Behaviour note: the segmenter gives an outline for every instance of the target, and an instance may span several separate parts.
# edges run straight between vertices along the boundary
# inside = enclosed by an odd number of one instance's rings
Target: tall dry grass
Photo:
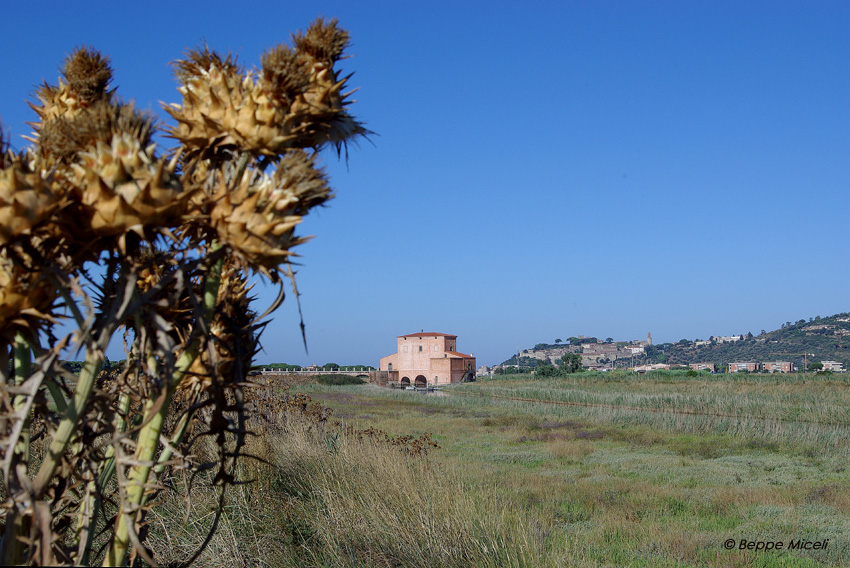
[[[229,489],[217,531],[196,564],[200,566],[317,566],[480,567],[543,566],[547,564],[536,524],[499,496],[498,488],[472,483],[458,471],[439,462],[439,455],[409,451],[411,447],[391,444],[379,436],[365,435],[290,412],[279,412],[263,428],[264,436],[252,438],[247,450],[268,463],[242,463],[237,478],[256,482]],[[151,519],[149,541],[158,561],[166,565],[184,562],[190,551],[201,543],[214,520],[213,510],[219,496],[212,479],[197,477],[190,486],[188,477],[178,472],[172,479],[168,500]]]

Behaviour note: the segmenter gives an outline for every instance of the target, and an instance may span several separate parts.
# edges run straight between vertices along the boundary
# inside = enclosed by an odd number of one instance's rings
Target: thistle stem
[[[13,509],[7,519],[7,523],[0,548],[0,559],[5,564],[19,564],[23,561],[26,551],[26,547],[20,536],[26,533],[29,529],[31,519]],[[29,343],[21,333],[17,333],[14,342],[13,358],[15,385],[20,386],[28,379],[31,373],[31,351]],[[24,425],[13,451],[19,461],[25,468],[24,472],[13,466],[15,478],[28,470],[29,464],[30,432],[30,421],[29,416],[19,416],[18,419],[23,420]],[[14,396],[13,407],[16,413],[22,412],[26,405],[26,397],[22,393]]]
[[[15,382],[16,386],[20,386],[28,379],[31,374],[31,351],[30,344],[20,332],[15,335],[14,360]],[[20,458],[27,468],[29,467],[29,461],[30,421],[29,416],[21,416],[20,419],[24,421],[24,426],[17,444],[15,448],[15,452]],[[26,404],[26,399],[25,395],[19,394],[15,396],[13,406],[16,412],[21,412]]]
[[[89,350],[79,376],[77,387],[72,402],[66,408],[62,419],[55,433],[33,484],[35,493],[40,496],[49,484],[69,443],[94,387],[97,371],[102,361],[102,356],[94,350]]]
[[[190,345],[182,352],[175,365],[175,369],[163,395],[161,405],[151,399],[146,402],[144,414],[144,425],[140,431],[136,449],[135,462],[129,473],[126,494],[121,503],[122,509],[117,517],[114,539],[103,561],[103,566],[118,566],[123,564],[130,544],[130,527],[129,523],[133,523],[139,509],[143,504],[148,478],[153,467],[155,453],[159,443],[159,438],[174,392],[199,354],[203,341],[202,335],[197,335]],[[208,326],[215,309],[224,258],[220,258],[211,269],[206,280],[203,299],[203,317]],[[215,244],[212,248],[213,252],[219,249],[220,245]]]

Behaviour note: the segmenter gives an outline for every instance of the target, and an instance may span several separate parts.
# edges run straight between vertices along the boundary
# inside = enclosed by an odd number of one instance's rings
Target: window
[[[423,348],[420,344],[419,348],[419,352],[422,352],[423,350]]]
[[[437,352],[438,351],[438,347],[436,344],[433,348],[434,352]]]

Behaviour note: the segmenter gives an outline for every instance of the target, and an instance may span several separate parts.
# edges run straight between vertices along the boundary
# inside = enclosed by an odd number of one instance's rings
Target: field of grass
[[[437,395],[367,386],[300,385],[297,389],[333,411],[331,421],[319,423],[285,412],[272,412],[255,450],[270,462],[269,466],[245,465],[244,476],[261,480],[232,493],[222,528],[202,562],[295,566],[850,566],[850,382],[842,377],[734,375],[688,377],[671,373],[644,376],[587,374],[538,381],[525,376],[507,377],[448,387]],[[151,534],[163,562],[180,559],[164,551],[175,549],[174,524],[178,506],[152,523]],[[363,435],[368,428],[384,430],[390,437],[431,435],[440,447],[412,453],[409,445],[383,443],[384,434]],[[740,550],[741,541],[755,543],[782,543],[783,550]],[[193,506],[204,507],[200,489],[193,492]],[[795,547],[809,540],[809,550]]]

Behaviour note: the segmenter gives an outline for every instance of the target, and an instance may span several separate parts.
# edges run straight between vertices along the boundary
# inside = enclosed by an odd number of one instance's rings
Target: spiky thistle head
[[[265,90],[277,104],[283,107],[290,105],[297,96],[301,95],[308,89],[310,82],[311,65],[309,60],[301,54],[286,45],[278,45],[263,54],[261,59],[262,67],[260,78],[261,84]]]
[[[72,117],[58,117],[46,123],[39,139],[43,169],[48,167],[69,186],[75,205],[65,219],[70,236],[77,236],[82,242],[91,241],[91,237],[119,237],[118,246],[124,248],[124,236],[131,232],[148,239],[150,230],[174,226],[180,219],[186,198],[175,173],[176,163],[169,163],[155,155],[155,146],[151,141],[156,126],[152,116],[135,110],[132,104],[110,103],[103,101],[83,110]]]
[[[214,202],[210,215],[210,224],[216,230],[218,238],[229,246],[236,256],[254,269],[266,273],[276,270],[292,253],[291,249],[306,240],[295,236],[293,232],[309,209],[324,202],[332,196],[323,171],[316,167],[313,157],[309,156],[302,150],[293,150],[284,155],[273,176],[246,173],[235,188],[222,184],[212,198]]]
[[[297,50],[308,55],[315,60],[332,64],[342,57],[344,51],[350,44],[350,37],[348,32],[338,27],[337,18],[326,22],[320,17],[311,24],[306,33],[299,32],[293,35],[293,42]]]
[[[109,58],[93,49],[84,46],[77,49],[65,59],[63,70],[63,75],[70,91],[76,95],[85,107],[97,101],[105,100],[108,96],[107,88],[112,79],[113,73]]]
[[[233,258],[229,258],[223,267],[217,296],[216,309],[210,324],[209,343],[192,365],[188,379],[181,383],[180,390],[187,390],[199,381],[204,389],[213,384],[213,379],[224,383],[239,382],[244,380],[257,349],[257,329],[254,322],[257,314],[250,308],[254,298],[248,295],[251,289],[248,285],[246,275]]]
[[[0,246],[8,245],[21,238],[29,239],[61,206],[67,203],[65,188],[54,179],[44,179],[38,172],[31,169],[27,160],[22,156],[9,155],[7,162],[0,167]]]
[[[35,330],[51,319],[49,314],[52,305],[57,297],[57,290],[39,270],[38,265],[31,256],[19,250],[15,250],[5,247],[0,247],[0,334],[8,339],[20,330],[34,336]]]
[[[348,33],[338,28],[335,20],[327,23],[319,19],[304,33],[293,35],[294,47],[280,45],[269,50],[262,57],[262,68],[256,73],[244,72],[227,57],[220,56],[206,48],[189,53],[186,59],[176,63],[175,72],[182,85],[178,89],[183,96],[183,103],[164,107],[178,123],[169,133],[181,142],[189,158],[215,156],[222,149],[247,151],[256,157],[263,156],[275,159],[292,148],[319,148],[328,143],[338,146],[368,132],[347,111],[347,95],[342,92],[347,78],[339,80],[332,67],[348,44]]]
[[[39,117],[42,124],[58,117],[73,117],[76,113],[97,103],[111,100],[112,92],[107,89],[114,75],[108,58],[92,48],[78,47],[65,60],[62,70],[62,75],[56,87],[45,82],[36,93],[39,104],[29,104]],[[41,127],[39,123],[34,123],[37,133]]]

